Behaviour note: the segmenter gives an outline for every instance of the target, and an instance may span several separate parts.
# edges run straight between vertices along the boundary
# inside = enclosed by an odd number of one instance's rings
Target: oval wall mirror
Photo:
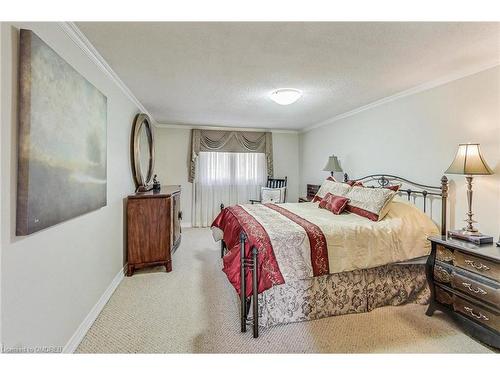
[[[152,185],[150,183],[153,173],[154,165],[154,136],[151,121],[148,115],[141,113],[135,117],[132,129],[131,150],[132,166],[133,176],[136,188],[136,191],[147,191],[152,189]]]

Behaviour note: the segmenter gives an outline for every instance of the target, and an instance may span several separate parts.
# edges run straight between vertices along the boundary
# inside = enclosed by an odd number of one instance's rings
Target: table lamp
[[[335,156],[333,155],[329,157],[328,161],[323,170],[324,171],[330,171],[332,178],[334,173],[335,172],[343,172],[343,171],[338,161],[338,158]]]
[[[489,175],[494,174],[480,153],[479,144],[475,143],[469,143],[465,144],[459,144],[458,150],[456,154],[455,158],[445,173],[450,174],[460,174],[466,176],[467,188],[467,197],[468,209],[466,222],[467,226],[463,228],[463,233],[467,235],[478,236],[482,235],[473,225],[476,221],[472,220],[473,215],[472,210],[472,198],[473,194],[472,189],[472,181],[474,175]]]

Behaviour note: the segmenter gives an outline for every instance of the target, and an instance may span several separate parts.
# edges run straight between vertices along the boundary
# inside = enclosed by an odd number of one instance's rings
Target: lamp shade
[[[343,172],[343,171],[340,165],[336,156],[333,155],[329,157],[328,161],[323,170],[323,171],[338,172]]]
[[[467,143],[469,144],[460,144],[457,152],[453,161],[445,173],[450,174],[475,175],[489,175],[494,173],[487,164],[480,153],[479,144]]]

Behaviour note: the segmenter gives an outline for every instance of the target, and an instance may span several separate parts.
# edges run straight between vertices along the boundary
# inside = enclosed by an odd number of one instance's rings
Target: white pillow
[[[396,192],[390,189],[382,188],[374,188],[353,186],[346,195],[350,200],[347,206],[346,210],[367,218],[374,221],[381,221],[388,212],[390,207],[390,203],[396,194]]]
[[[319,189],[312,202],[317,202],[324,198],[327,193],[330,193],[337,196],[347,196],[347,194],[351,188],[348,184],[344,183],[335,182],[327,179],[323,183]]]
[[[285,196],[285,187],[279,188],[275,188],[261,187],[261,202],[262,204],[269,203],[286,203],[284,202]]]

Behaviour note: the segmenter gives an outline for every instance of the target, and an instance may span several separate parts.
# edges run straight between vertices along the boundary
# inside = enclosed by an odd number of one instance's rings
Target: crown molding
[[[100,70],[106,74],[127,97],[138,107],[140,111],[148,115],[152,122],[155,126],[157,123],[151,114],[138,99],[120,78],[88,39],[81,31],[74,22],[58,22],[61,28],[69,37],[85,54]]]
[[[299,133],[304,133],[317,128],[330,124],[332,124],[342,119],[355,115],[359,113],[379,106],[402,98],[435,88],[460,79],[500,66],[500,61],[496,60],[495,61],[480,65],[473,68],[466,69],[459,72],[442,77],[414,87],[387,97],[377,100],[368,104],[340,114],[310,126],[301,129]]]
[[[263,128],[242,128],[228,127],[213,125],[191,125],[169,124],[161,124],[156,121],[152,115],[118,76],[107,62],[78,27],[74,22],[59,22],[59,25],[62,29],[69,37],[85,54],[90,60],[94,62],[97,67],[108,76],[129,99],[138,107],[140,111],[147,114],[150,118],[154,126],[158,128],[198,129],[221,130],[234,130],[257,131],[270,131],[274,133],[282,133],[299,134],[298,130],[265,129]]]
[[[142,112],[147,114],[155,127],[160,128],[197,129],[221,130],[270,131],[274,133],[286,133],[293,134],[304,133],[323,126],[334,123],[340,120],[393,101],[434,88],[465,77],[476,74],[495,67],[500,66],[500,61],[496,60],[492,62],[471,68],[443,77],[428,82],[359,107],[332,117],[307,127],[297,130],[288,130],[260,128],[242,128],[228,127],[213,125],[192,125],[170,124],[161,124],[156,121],[152,115],[119,77],[98,51],[76,25],[74,22],[59,22],[60,27],[79,48],[99,67],[138,108]]]
[[[173,129],[182,129],[189,130],[193,129],[212,130],[237,131],[245,131],[268,132],[276,133],[293,134],[298,134],[300,130],[277,129],[265,128],[230,127],[211,125],[193,125],[171,124],[165,124],[157,123],[156,126],[158,128]]]

